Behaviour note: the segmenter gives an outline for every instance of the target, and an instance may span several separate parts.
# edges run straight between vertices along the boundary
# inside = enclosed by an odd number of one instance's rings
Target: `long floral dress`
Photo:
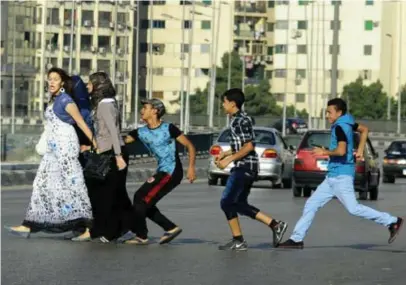
[[[33,190],[30,203],[23,224],[25,226],[30,227],[32,232],[45,231],[43,232],[57,233],[64,232],[80,228],[89,227],[92,219],[92,211],[90,202],[84,180],[83,171],[78,159],[80,148],[77,135],[73,126],[60,120],[54,112],[52,106],[48,106],[45,113],[45,117],[47,126],[47,151],[43,157],[39,166],[33,185]]]

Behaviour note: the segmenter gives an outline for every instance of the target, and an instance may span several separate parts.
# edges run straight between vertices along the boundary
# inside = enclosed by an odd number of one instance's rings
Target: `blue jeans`
[[[250,193],[251,188],[254,181],[254,175],[248,171],[242,168],[233,168],[229,177],[224,191],[223,192],[221,200],[221,207],[224,212],[228,221],[235,218],[240,214],[247,216],[254,219],[260,209],[258,209],[248,203],[248,197]]]
[[[361,217],[375,222],[381,225],[388,226],[397,221],[397,218],[387,213],[377,211],[364,205],[359,204],[356,198],[354,188],[354,179],[352,176],[342,175],[343,176],[331,177],[326,177],[306,203],[301,217],[297,223],[290,238],[296,242],[302,241],[311,225],[317,211],[333,198],[335,195],[351,215]]]

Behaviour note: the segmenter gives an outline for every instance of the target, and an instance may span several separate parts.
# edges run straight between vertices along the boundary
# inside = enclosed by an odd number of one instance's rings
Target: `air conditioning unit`
[[[373,22],[373,26],[375,27],[379,27],[379,22]]]
[[[50,51],[54,50],[54,45],[50,44],[47,45],[47,50],[51,50]]]
[[[104,47],[100,47],[99,49],[99,53],[104,54],[106,52],[106,48]]]
[[[91,52],[95,53],[97,50],[97,48],[93,46],[90,48]]]
[[[70,50],[70,46],[64,46],[63,50],[66,52],[69,52]]]
[[[71,21],[68,19],[64,21],[65,26],[70,26],[71,25]]]
[[[122,6],[124,6],[124,4],[125,4],[123,0],[118,0],[118,4]]]
[[[115,25],[114,22],[110,22],[109,25],[110,28],[113,29],[114,29]]]
[[[295,79],[295,83],[296,85],[300,85],[302,81],[302,78],[299,74]]]
[[[116,72],[116,78],[121,79],[122,79],[123,75],[121,72]]]
[[[117,25],[118,30],[123,30],[125,28],[124,25],[120,24]]]
[[[124,51],[123,50],[122,48],[117,48],[117,53],[118,55],[122,55]]]
[[[296,39],[301,37],[302,36],[302,32],[299,30],[292,30],[291,34],[291,38]]]
[[[92,21],[90,20],[85,20],[83,25],[86,27],[91,27],[92,25]]]

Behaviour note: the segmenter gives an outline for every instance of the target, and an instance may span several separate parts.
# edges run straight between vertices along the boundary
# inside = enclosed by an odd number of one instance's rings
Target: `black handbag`
[[[92,147],[90,151],[85,154],[86,163],[84,169],[84,176],[87,178],[99,180],[105,180],[106,177],[111,168],[111,162],[112,156],[109,151],[108,154],[98,154]]]

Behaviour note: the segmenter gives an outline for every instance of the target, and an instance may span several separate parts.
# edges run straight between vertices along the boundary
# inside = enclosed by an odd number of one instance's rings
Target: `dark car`
[[[316,189],[319,184],[324,180],[326,174],[329,156],[316,156],[311,153],[314,146],[322,146],[328,149],[330,142],[331,131],[325,130],[316,130],[314,131],[308,131],[304,136],[298,148],[294,162],[293,179],[293,195],[299,198],[302,194],[306,197],[311,196],[311,191]],[[359,193],[359,198],[366,201],[369,192],[371,200],[377,200],[378,196],[378,192],[380,175],[380,169],[378,161],[378,155],[375,151],[369,139],[368,139],[365,150],[363,159],[356,161],[356,171],[354,185],[355,190]],[[354,132],[354,155],[359,143],[359,134]]]
[[[285,126],[286,128],[286,134],[301,134],[305,133],[308,129],[308,125],[307,124],[303,119],[299,118],[288,118],[287,117]],[[282,119],[280,120],[275,122],[272,127],[276,129],[282,133],[283,124],[283,120]]]
[[[385,151],[385,155],[383,161],[383,183],[395,183],[396,177],[406,177],[406,140],[403,141],[395,141],[391,143],[389,147]]]

